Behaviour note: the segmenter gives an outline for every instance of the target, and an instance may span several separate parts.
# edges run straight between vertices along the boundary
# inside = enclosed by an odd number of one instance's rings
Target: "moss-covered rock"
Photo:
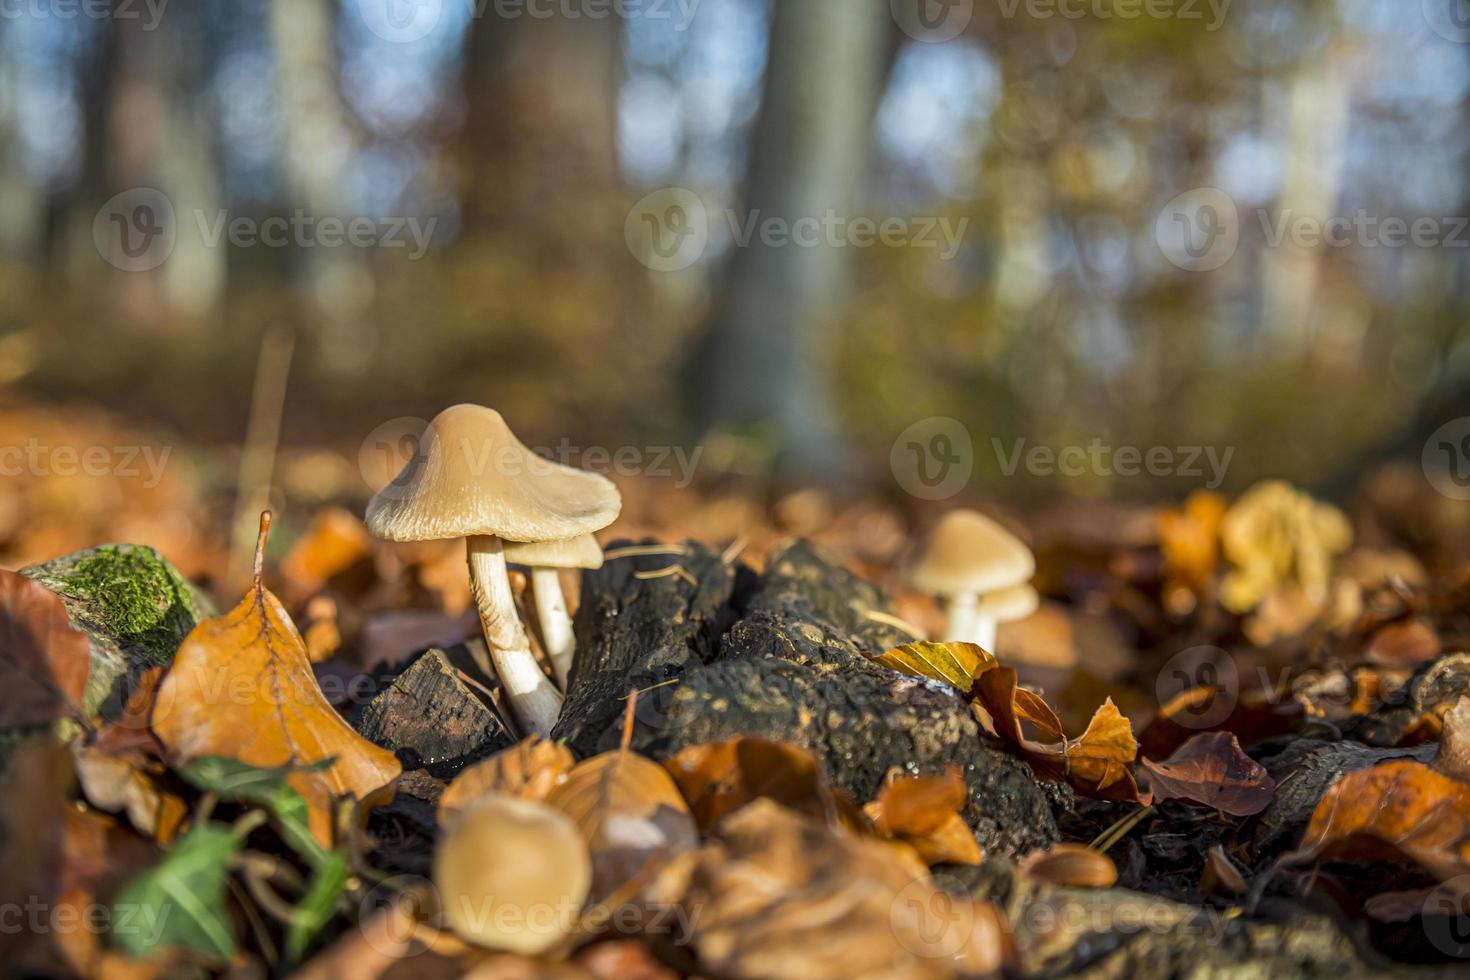
[[[83,708],[90,714],[113,715],[122,706],[135,678],[148,667],[169,665],[183,639],[199,620],[217,614],[207,597],[184,578],[175,567],[153,549],[145,546],[122,544],[83,550],[20,570],[61,597],[73,624],[91,638],[91,663]]]

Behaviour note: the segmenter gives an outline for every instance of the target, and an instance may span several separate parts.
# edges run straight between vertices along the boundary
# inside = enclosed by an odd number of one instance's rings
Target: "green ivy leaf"
[[[273,816],[286,843],[315,868],[321,868],[333,854],[320,845],[310,831],[308,806],[304,798],[284,781],[293,773],[321,771],[331,766],[335,760],[329,758],[307,766],[258,767],[227,757],[207,756],[195,759],[178,771],[182,778],[201,790],[212,791],[224,799],[265,807]]]
[[[131,956],[143,956],[157,947],[170,946],[186,948],[225,960],[235,952],[235,939],[224,905],[229,861],[241,845],[227,826],[205,825],[191,830],[176,841],[158,865],[133,879],[119,894],[114,905],[112,935],[114,943]]]
[[[347,879],[348,867],[345,857],[337,853],[330,853],[325,861],[317,867],[306,893],[296,907],[295,916],[288,930],[286,942],[286,955],[289,962],[298,963],[315,937],[334,916]]]

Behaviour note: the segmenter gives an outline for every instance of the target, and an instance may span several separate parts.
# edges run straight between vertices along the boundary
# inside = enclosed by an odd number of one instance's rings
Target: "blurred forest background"
[[[501,408],[528,443],[707,444],[702,471],[790,472],[896,492],[886,462],[898,433],[931,415],[957,418],[975,439],[975,492],[1013,500],[1045,495],[1180,496],[1201,478],[1004,477],[992,443],[1233,448],[1225,491],[1270,474],[1329,490],[1384,453],[1418,455],[1426,435],[1470,406],[1470,234],[1452,222],[1470,208],[1470,5],[1460,0],[1073,0],[282,0],[11,0],[0,13],[0,378],[5,406],[96,406],[179,445],[239,445],[253,405],[284,383],[281,451],[334,445],[348,461],[374,426],[467,399]],[[254,222],[296,214],[427,228],[425,247],[333,247],[209,239],[217,215]],[[1219,188],[1239,207],[1239,249],[1220,267],[1194,272],[1171,260],[1158,231],[1167,203],[1196,188]],[[1258,215],[1349,216],[1433,217],[1446,231],[1437,245],[1275,243]],[[162,192],[174,209],[173,249],[158,267],[132,272],[98,244],[112,202],[140,187]],[[799,247],[738,239],[750,213],[903,220],[911,240],[868,247]],[[708,211],[708,246],[686,267],[668,270],[633,248],[641,206],[671,188],[692,190]],[[914,245],[933,223],[963,230],[953,250]]]

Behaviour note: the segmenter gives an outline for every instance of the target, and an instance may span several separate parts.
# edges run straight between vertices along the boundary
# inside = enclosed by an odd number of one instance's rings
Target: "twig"
[[[606,551],[603,555],[604,560],[615,560],[629,557],[659,555],[683,555],[688,552],[683,546],[661,545],[635,545],[617,548]]]
[[[896,628],[922,641],[927,639],[927,634],[915,625],[899,617],[876,610],[865,610],[863,614],[865,618]]]
[[[661,569],[651,571],[633,572],[634,577],[639,580],[649,580],[673,576],[677,576],[689,583],[693,587],[698,587],[699,581],[681,565],[675,564]]]
[[[288,327],[278,325],[268,330],[262,341],[255,375],[246,434],[237,480],[235,514],[233,524],[231,555],[227,579],[232,589],[242,584],[249,566],[251,538],[256,515],[268,505],[288,381],[295,344],[294,332]]]
[[[227,886],[236,899],[237,903],[242,909],[260,948],[262,954],[268,965],[275,967],[279,961],[279,953],[254,903],[235,880],[227,877],[226,882]]]
[[[720,556],[721,563],[727,565],[733,564],[738,555],[744,550],[748,543],[748,538],[743,535],[734,540],[722,552]]]
[[[1147,816],[1154,812],[1154,807],[1150,805],[1140,808],[1117,821],[1094,840],[1090,845],[1094,849],[1105,852],[1114,844],[1123,838]]]

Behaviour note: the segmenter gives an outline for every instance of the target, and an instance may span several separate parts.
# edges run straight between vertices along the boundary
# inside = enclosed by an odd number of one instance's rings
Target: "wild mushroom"
[[[396,542],[465,538],[471,586],[490,656],[522,732],[549,735],[561,708],[562,696],[537,663],[517,613],[501,541],[542,541],[568,539],[604,528],[616,518],[622,504],[616,488],[603,477],[550,462],[534,454],[517,439],[498,412],[478,406],[458,405],[439,413],[421,438],[417,452],[395,479],[372,499],[367,510],[367,525],[374,535]]]
[[[907,579],[914,588],[941,598],[949,618],[948,635],[955,640],[973,642],[988,650],[994,647],[997,621],[1025,616],[1035,609],[1035,593],[1025,584],[1035,572],[1034,556],[1022,542],[990,518],[970,510],[954,510],[945,515],[931,531],[908,570]],[[1012,592],[1020,586],[1026,591]]]
[[[561,541],[523,543],[505,542],[504,553],[507,561],[531,567],[531,584],[543,641],[560,686],[565,692],[575,652],[575,638],[558,574],[561,568],[594,569],[603,565],[603,552],[594,537],[589,534]]]
[[[493,795],[477,801],[457,817],[436,848],[432,874],[444,918],[460,937],[483,947],[529,955],[541,954],[567,936],[577,920],[592,883],[592,868],[587,846],[571,819],[558,810],[537,802]]]

